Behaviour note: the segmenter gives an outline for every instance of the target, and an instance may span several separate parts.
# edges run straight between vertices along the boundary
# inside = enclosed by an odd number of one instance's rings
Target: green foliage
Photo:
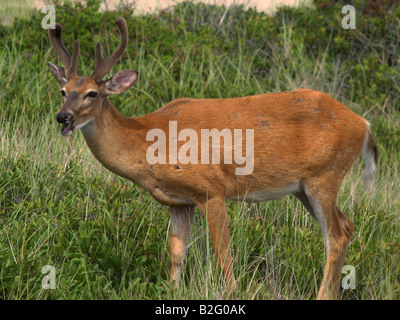
[[[163,10],[157,15],[133,16],[134,8],[102,13],[98,10],[101,0],[90,0],[85,4],[66,1],[63,6],[56,0],[57,22],[64,26],[63,37],[67,47],[71,49],[74,40],[79,39],[81,46],[80,65],[85,74],[93,68],[95,42],[101,41],[105,54],[111,54],[120,39],[113,20],[118,16],[127,18],[130,37],[126,58],[120,62],[121,67],[136,66],[142,58],[146,62],[158,56],[157,64],[169,67],[167,71],[172,84],[179,82],[187,71],[188,57],[191,68],[203,70],[204,78],[214,61],[205,57],[215,57],[221,66],[227,62],[235,64],[246,63],[263,88],[274,88],[267,76],[280,64],[287,67],[297,62],[286,53],[303,54],[313,62],[323,57],[326,63],[340,63],[341,72],[352,75],[344,81],[344,96],[367,106],[373,102],[383,104],[388,96],[394,101],[399,101],[398,81],[400,77],[398,36],[400,29],[398,14],[399,6],[390,1],[383,1],[381,6],[374,11],[362,1],[355,1],[357,20],[356,30],[346,30],[340,27],[343,16],[341,12],[342,2],[316,1],[316,9],[283,7],[272,17],[254,10],[245,10],[240,6],[235,6],[226,11],[225,7],[185,2],[175,6],[173,10]],[[1,28],[0,46],[5,47],[17,47],[31,63],[32,72],[37,72],[43,65],[44,56],[49,48],[47,33],[41,27],[42,12],[37,11],[29,20],[16,18],[12,28]],[[218,97],[223,92],[232,93],[223,89],[207,88],[205,92],[193,92],[195,78],[186,80],[178,93],[198,97]],[[175,98],[175,94],[150,88],[149,94],[164,103]],[[59,61],[54,51],[50,50],[50,61]],[[400,110],[399,104],[394,103],[393,108]],[[11,90],[8,94],[13,98],[16,94]],[[256,89],[247,93],[258,93]],[[238,80],[229,78],[228,82]]]

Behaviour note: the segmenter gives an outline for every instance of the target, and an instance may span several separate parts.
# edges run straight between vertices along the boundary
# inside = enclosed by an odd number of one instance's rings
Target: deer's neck
[[[141,176],[145,170],[144,166],[146,165],[145,156],[145,150],[142,150],[143,142],[146,136],[146,133],[138,118],[128,118],[121,115],[107,98],[103,104],[96,117],[87,125],[81,129],[84,137],[90,149],[99,162],[112,172],[129,179],[139,184],[143,184]]]
[[[94,156],[108,169],[113,172],[132,181],[136,184],[148,190],[152,195],[158,201],[167,205],[184,205],[193,204],[189,197],[181,191],[174,192],[164,186],[160,177],[161,173],[152,165],[146,160],[146,152],[148,147],[151,142],[146,142],[146,136],[150,126],[145,123],[151,123],[154,127],[155,118],[147,116],[139,118],[127,118],[122,116],[110,102],[106,100],[102,107],[101,112],[96,116],[94,120],[81,129],[85,139]],[[177,166],[173,166],[175,172]]]

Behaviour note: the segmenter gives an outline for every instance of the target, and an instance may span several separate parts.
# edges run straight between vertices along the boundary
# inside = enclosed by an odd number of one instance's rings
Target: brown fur
[[[137,76],[136,71],[123,71],[111,82],[100,79],[122,53],[127,40],[127,28],[124,20],[120,17],[117,22],[121,32],[122,44],[110,60],[100,59],[100,45],[96,50],[97,60],[96,77],[79,77],[73,71],[67,79],[63,68],[50,64],[50,68],[66,94],[60,115],[68,115],[69,125],[80,126],[85,139],[94,156],[109,170],[130,180],[148,190],[155,199],[171,208],[171,281],[178,280],[196,205],[200,207],[208,223],[218,263],[222,267],[232,293],[236,285],[230,248],[229,220],[225,204],[227,199],[244,199],[258,201],[277,199],[291,193],[299,199],[321,226],[326,243],[327,259],[323,280],[318,293],[318,299],[337,298],[341,270],[353,230],[353,225],[336,206],[337,195],[342,180],[357,158],[367,136],[366,153],[377,157],[377,148],[367,122],[332,97],[324,93],[306,89],[229,99],[177,99],[152,113],[138,118],[128,118],[121,115],[108,99],[109,93],[122,93],[132,85]],[[167,164],[149,163],[145,152],[155,142],[146,140],[147,133],[152,129],[161,129],[166,135],[168,156],[169,121],[176,121],[178,133],[183,129],[194,129],[200,139],[202,129],[232,130],[242,129],[242,138],[246,143],[246,129],[254,130],[254,169],[249,175],[236,175],[236,168],[244,167],[233,162],[229,164],[223,161],[225,140],[221,138],[219,151],[221,158],[220,164],[212,164],[212,153],[208,155],[209,164],[200,164],[201,150],[199,141],[198,146],[199,164],[172,163],[167,155]],[[61,43],[61,25],[57,32],[49,32],[53,45],[65,63],[70,63],[69,55]],[[87,91],[94,91],[99,94],[94,98],[87,98]],[[373,177],[375,171],[370,169],[368,178]],[[178,150],[186,141],[178,141]],[[246,146],[242,143],[242,156],[246,151]],[[76,67],[77,49],[73,59]]]
[[[229,249],[229,239],[228,218],[225,206],[226,199],[244,198],[246,194],[262,190],[278,190],[297,182],[312,194],[324,210],[331,239],[324,278],[318,298],[331,298],[336,297],[341,268],[354,225],[336,208],[336,198],[341,181],[359,155],[368,129],[367,122],[327,94],[310,90],[297,90],[291,92],[275,93],[232,99],[180,99],[173,101],[157,111],[139,118],[128,118],[121,116],[107,98],[93,106],[87,114],[96,120],[82,130],[88,145],[97,159],[110,170],[147,189],[159,202],[170,206],[174,215],[182,214],[181,229],[171,234],[171,280],[177,279],[183,258],[184,244],[189,234],[191,219],[184,218],[187,211],[195,205],[200,207],[207,219],[219,262],[233,289],[235,284],[232,268],[232,259]],[[168,124],[173,120],[177,121],[178,129],[190,128],[196,130],[200,138],[200,129],[254,129],[254,170],[252,174],[239,176],[235,174],[236,164],[149,164],[146,160],[146,150],[154,142],[145,140],[147,132],[154,128],[162,129],[168,137]],[[65,86],[65,90],[73,90],[82,94],[95,86],[90,77],[84,81],[80,78],[73,79]],[[311,213],[314,213],[301,191],[295,193]],[[73,109],[80,109],[76,103]],[[221,138],[221,150],[224,143]]]

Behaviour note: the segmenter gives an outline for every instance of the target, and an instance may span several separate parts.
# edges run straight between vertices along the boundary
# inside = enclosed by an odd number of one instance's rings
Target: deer
[[[120,34],[120,42],[114,52],[107,58],[102,57],[100,41],[95,46],[95,65],[93,73],[87,77],[78,75],[79,41],[75,40],[72,57],[62,42],[62,27],[58,23],[49,29],[49,40],[64,65],[47,64],[60,85],[63,104],[56,117],[57,122],[61,124],[61,135],[68,136],[79,129],[94,157],[108,170],[131,181],[136,185],[148,191],[155,200],[170,208],[170,281],[178,284],[196,206],[200,209],[207,223],[217,264],[223,273],[225,284],[232,297],[236,287],[231,249],[229,223],[226,202],[230,200],[254,203],[280,199],[289,195],[296,196],[321,227],[325,247],[326,261],[322,281],[318,291],[317,299],[337,299],[340,286],[341,271],[354,228],[353,224],[336,205],[340,184],[361,153],[365,161],[364,184],[367,190],[373,185],[377,169],[377,146],[371,131],[369,122],[326,93],[308,89],[297,89],[292,91],[262,94],[237,98],[201,99],[182,98],[174,100],[151,113],[138,117],[124,117],[109,100],[111,94],[121,94],[133,86],[138,77],[138,71],[123,69],[104,81],[105,76],[119,60],[127,47],[128,39],[128,27],[124,18],[118,17],[115,22]],[[196,164],[183,157],[189,152],[195,158],[202,146],[192,144],[181,152],[182,157],[173,156],[169,147],[175,150],[191,142],[194,133],[200,137],[206,129],[216,132],[216,136],[208,136],[212,141],[212,148]],[[243,161],[213,161],[215,154],[222,157],[227,151],[252,154],[250,170],[238,173],[238,169],[243,169]],[[232,146],[232,137],[221,133],[231,133],[236,130],[250,130],[254,139],[245,139],[244,134],[235,136]],[[164,141],[158,136],[149,134],[154,128],[166,133]],[[181,134],[171,140],[171,122]],[[165,142],[166,147],[154,148],[155,142]],[[158,161],[162,155],[168,162]]]

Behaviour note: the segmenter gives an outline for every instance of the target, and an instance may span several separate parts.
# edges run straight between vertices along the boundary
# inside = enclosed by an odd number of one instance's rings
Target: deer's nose
[[[65,113],[59,112],[61,113],[58,113],[56,118],[58,123],[66,123],[68,119],[68,115]]]

